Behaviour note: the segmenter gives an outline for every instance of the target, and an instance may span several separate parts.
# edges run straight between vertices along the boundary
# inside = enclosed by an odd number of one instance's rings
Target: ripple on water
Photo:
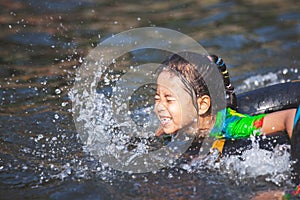
[[[50,47],[51,45],[55,45],[57,43],[53,38],[53,37],[50,33],[42,32],[20,32],[12,34],[6,39],[23,45],[32,45],[36,46],[38,45]]]
[[[246,37],[244,36],[246,35],[236,34],[232,34],[228,35],[218,36],[209,40],[203,40],[199,42],[202,44],[206,47],[212,47],[216,46],[225,50],[226,49],[235,49],[235,50],[243,48],[246,45],[252,42],[251,41],[251,40]]]
[[[63,1],[59,0],[47,1],[43,1],[27,0],[28,4],[32,7],[37,11],[39,12],[44,11],[52,11],[59,12],[57,11],[64,12],[69,12],[74,11],[74,10],[83,6],[94,5],[90,2],[92,1],[84,0],[75,0]]]
[[[70,104],[59,88],[64,78],[52,77],[48,73],[58,73],[51,65],[54,60],[63,64],[60,60],[67,48],[68,54],[76,52],[86,52],[91,48],[90,43],[98,39],[99,31],[103,37],[132,27],[147,26],[155,26],[174,27],[188,34],[195,34],[206,48],[215,48],[215,52],[224,58],[229,58],[238,60],[231,69],[241,72],[237,76],[233,73],[235,80],[242,80],[236,84],[238,91],[244,91],[283,81],[299,78],[298,47],[299,28],[299,11],[289,12],[285,10],[295,10],[295,1],[276,1],[276,6],[264,5],[264,1],[256,1],[255,7],[250,3],[239,1],[231,1],[221,2],[209,1],[209,6],[204,6],[198,1],[187,4],[178,1],[166,2],[147,2],[148,6],[139,6],[134,2],[96,2],[92,0],[50,1],[38,1],[34,0],[16,1],[1,1],[4,27],[1,37],[2,46],[0,63],[11,68],[0,67],[1,84],[0,97],[1,101],[0,118],[0,199],[7,199],[90,199],[137,199],[142,198],[189,199],[247,199],[250,194],[261,189],[267,191],[275,185],[268,186],[266,181],[282,183],[287,172],[277,169],[278,173],[266,174],[267,170],[274,164],[275,154],[249,152],[243,155],[247,162],[240,163],[240,159],[232,157],[221,164],[193,171],[173,168],[145,174],[135,174],[117,173],[103,166],[93,157],[83,150],[83,145],[78,138],[72,117],[67,111]],[[20,76],[20,82],[6,84],[6,79]],[[221,173],[225,169],[232,173],[232,179]],[[234,175],[245,180],[236,184]],[[246,22],[235,28],[240,22],[239,16]],[[286,157],[281,157],[277,162],[285,162]],[[246,174],[250,174],[254,180],[247,179]],[[107,87],[106,93],[111,94],[111,88]],[[260,162],[266,164],[266,168],[260,167]],[[259,174],[264,175],[263,180],[259,179]],[[23,70],[10,70],[19,67]],[[24,19],[23,25],[17,23]],[[36,69],[40,69],[32,73],[27,73]],[[251,168],[252,160],[256,161]],[[74,50],[78,44],[80,49]],[[213,169],[224,167],[218,171]],[[59,105],[66,105],[63,109]],[[258,18],[260,22],[256,26]],[[254,63],[254,67],[248,65]],[[42,69],[44,65],[47,70]]]

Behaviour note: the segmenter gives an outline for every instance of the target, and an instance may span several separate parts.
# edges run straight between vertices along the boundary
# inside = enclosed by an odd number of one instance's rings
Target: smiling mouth
[[[160,121],[163,126],[167,124],[171,121],[171,118],[167,117],[162,117],[161,116]]]

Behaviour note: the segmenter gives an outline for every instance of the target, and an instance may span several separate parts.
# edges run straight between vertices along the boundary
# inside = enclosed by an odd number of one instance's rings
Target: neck
[[[213,115],[208,115],[206,116],[199,116],[198,121],[198,125],[199,129],[198,130],[198,135],[199,133],[198,137],[207,137],[210,133],[210,132],[214,125],[215,121],[215,119],[211,116]]]

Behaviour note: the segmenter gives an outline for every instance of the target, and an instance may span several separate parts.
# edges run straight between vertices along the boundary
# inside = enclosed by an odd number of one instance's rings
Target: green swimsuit
[[[221,111],[217,114],[217,118],[215,128],[212,130],[211,135],[212,136],[216,137],[218,139],[243,139],[248,138],[252,135],[253,135],[257,136],[261,134],[261,129],[263,122],[264,118],[266,114],[261,114],[253,116],[252,116],[245,114],[238,113],[237,111],[230,109],[232,108],[228,108],[222,111]],[[223,115],[225,111],[225,117],[223,125],[222,123],[218,118],[219,118]],[[221,128],[214,129],[217,127],[223,127],[220,129]],[[217,130],[222,130],[220,131],[215,131]]]

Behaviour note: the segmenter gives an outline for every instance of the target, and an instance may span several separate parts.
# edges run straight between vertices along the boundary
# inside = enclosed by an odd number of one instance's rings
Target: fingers
[[[158,128],[155,133],[155,136],[161,136],[163,133],[164,135],[163,126],[160,124]]]

